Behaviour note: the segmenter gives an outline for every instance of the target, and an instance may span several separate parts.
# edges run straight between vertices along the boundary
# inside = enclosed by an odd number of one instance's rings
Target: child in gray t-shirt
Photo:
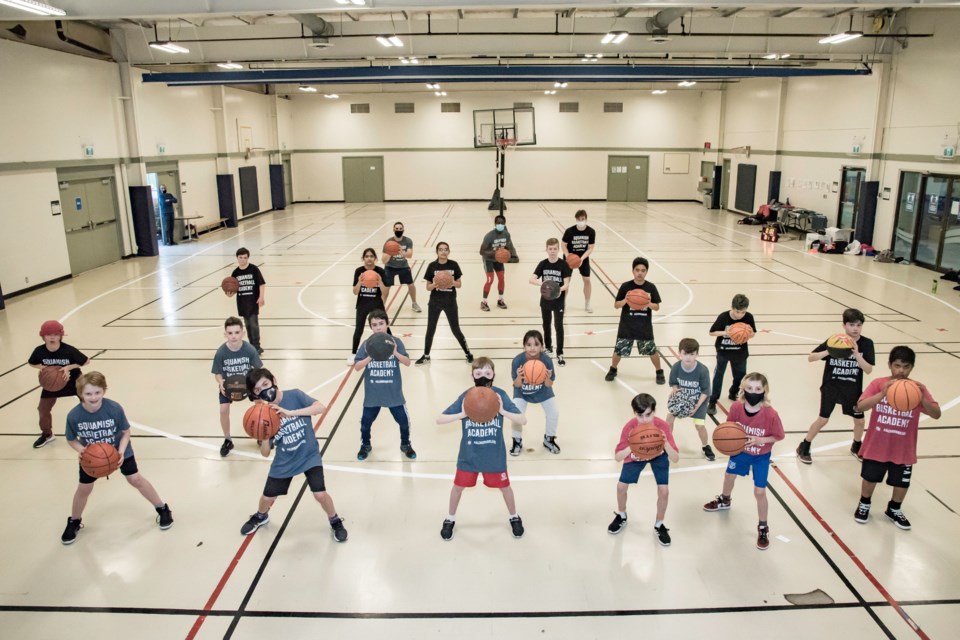
[[[712,461],[716,458],[709,444],[705,423],[710,387],[709,369],[703,364],[698,362],[699,343],[695,339],[685,338],[679,342],[679,361],[672,366],[669,377],[671,392],[668,402],[669,411],[666,420],[672,429],[676,418],[691,417],[701,441],[703,454],[708,461]],[[676,408],[685,405],[693,407],[682,413]],[[686,396],[687,402],[682,402],[680,398],[673,399],[678,394]]]

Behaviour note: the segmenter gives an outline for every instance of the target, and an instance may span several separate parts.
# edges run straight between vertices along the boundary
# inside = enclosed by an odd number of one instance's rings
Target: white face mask
[[[584,230],[586,227],[587,226],[585,222],[577,222],[576,226],[578,230]]]

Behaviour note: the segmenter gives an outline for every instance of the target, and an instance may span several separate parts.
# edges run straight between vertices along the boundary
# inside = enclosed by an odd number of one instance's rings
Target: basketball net
[[[515,149],[517,145],[517,139],[506,138],[496,139],[496,144],[499,149],[504,152],[510,150]]]

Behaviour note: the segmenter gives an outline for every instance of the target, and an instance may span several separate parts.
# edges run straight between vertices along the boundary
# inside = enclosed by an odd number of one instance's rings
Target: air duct
[[[304,13],[306,14],[291,14],[291,17],[295,19],[314,35],[309,46],[323,48],[332,46],[329,40],[328,36],[333,35],[333,26],[325,20],[314,14]]]
[[[680,18],[692,9],[688,7],[677,7],[663,10],[659,12],[652,17],[647,19],[646,24],[647,31],[653,36],[664,37],[668,35],[668,29],[670,24],[674,21]]]

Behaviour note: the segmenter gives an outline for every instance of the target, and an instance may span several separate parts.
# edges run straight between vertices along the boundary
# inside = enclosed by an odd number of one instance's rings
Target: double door
[[[77,274],[119,260],[121,255],[115,181],[113,175],[92,176],[90,172],[79,172],[59,171],[58,175],[62,213],[72,274]]]
[[[938,270],[956,269],[960,268],[960,176],[929,175],[925,177],[918,212],[919,222],[916,239],[915,263]]]
[[[384,202],[384,172],[383,157],[344,157],[342,161],[343,165],[343,178],[344,202]]]
[[[646,202],[648,197],[649,156],[608,156],[608,166],[607,201],[614,202]]]

